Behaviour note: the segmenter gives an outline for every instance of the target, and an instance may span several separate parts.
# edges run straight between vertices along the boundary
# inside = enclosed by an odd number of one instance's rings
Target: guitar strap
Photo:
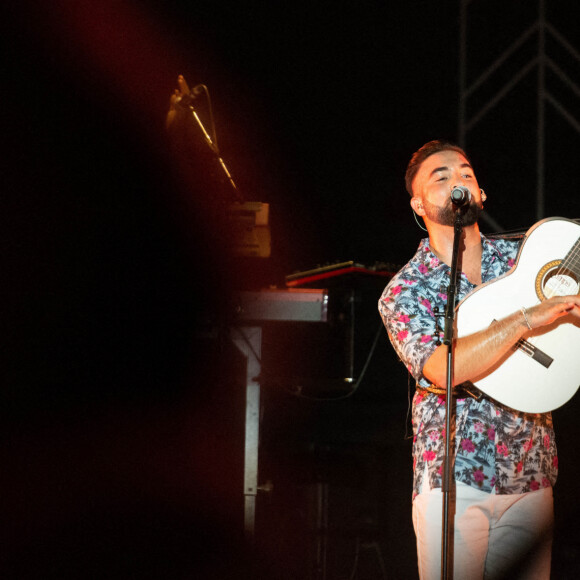
[[[476,386],[469,382],[466,382],[455,386],[453,389],[453,396],[457,398],[464,398],[471,397],[477,400],[482,398],[483,394]],[[440,387],[432,383],[429,387],[424,387],[417,384],[416,389],[421,393],[428,393],[435,394],[439,396],[446,396],[446,389]]]

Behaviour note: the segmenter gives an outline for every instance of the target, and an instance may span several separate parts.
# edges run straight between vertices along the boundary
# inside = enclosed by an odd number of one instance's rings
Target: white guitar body
[[[457,336],[461,337],[486,328],[494,322],[525,307],[531,307],[552,295],[578,294],[580,287],[580,225],[573,221],[561,218],[550,218],[541,221],[528,230],[514,268],[502,276],[477,288],[459,303],[456,314]],[[521,411],[535,413],[548,412],[565,404],[576,392],[580,384],[580,326],[578,319],[569,315],[561,318],[555,324],[534,331],[519,348],[515,348],[499,363],[484,375],[472,381],[485,394],[507,406]]]

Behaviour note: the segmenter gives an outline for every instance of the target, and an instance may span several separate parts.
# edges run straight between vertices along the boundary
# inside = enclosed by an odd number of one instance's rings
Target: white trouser
[[[501,495],[489,494],[467,485],[457,482],[455,494],[450,494],[450,505],[455,508],[453,540],[453,564],[448,563],[448,569],[453,571],[453,580],[497,580],[502,579],[549,580],[550,570],[553,521],[553,496],[551,487],[523,494]],[[421,580],[440,580],[441,574],[442,507],[443,495],[440,489],[428,489],[417,496],[413,502],[413,522],[416,535],[419,572]]]

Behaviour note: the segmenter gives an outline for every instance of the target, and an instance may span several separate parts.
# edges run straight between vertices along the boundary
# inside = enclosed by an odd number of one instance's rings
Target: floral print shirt
[[[506,407],[484,395],[479,401],[472,397],[455,399],[455,453],[454,472],[456,480],[490,493],[505,494],[523,493],[554,485],[557,477],[558,460],[551,414],[528,414]],[[422,373],[423,366],[443,338],[444,315],[450,268],[433,254],[427,238],[422,240],[414,257],[390,280],[379,301],[379,310],[394,349],[419,386],[431,386]],[[441,487],[445,442],[445,397],[419,390],[414,394],[412,415],[413,435],[413,463],[414,477],[413,498],[423,489],[423,477],[427,474],[430,489]],[[499,239],[488,239],[482,236],[482,281],[487,282],[506,272],[514,265],[519,247],[518,241]],[[462,272],[457,288],[457,302],[475,287]]]

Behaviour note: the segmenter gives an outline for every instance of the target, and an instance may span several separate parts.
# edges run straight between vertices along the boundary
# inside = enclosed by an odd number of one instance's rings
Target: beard
[[[483,207],[477,204],[474,199],[471,199],[468,205],[456,210],[450,201],[443,207],[437,207],[425,200],[423,203],[427,218],[439,225],[453,227],[455,223],[455,219],[456,211],[462,212],[462,222],[463,226],[470,226],[477,223]]]

